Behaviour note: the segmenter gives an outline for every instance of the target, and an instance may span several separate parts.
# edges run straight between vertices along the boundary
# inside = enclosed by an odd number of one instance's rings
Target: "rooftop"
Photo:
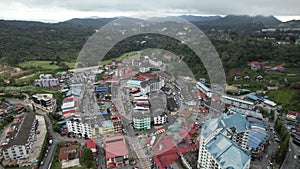
[[[120,135],[121,136],[117,136],[105,138],[104,142],[104,146],[106,154],[106,158],[114,158],[120,156],[128,155],[128,149],[125,142],[125,138],[124,137]]]
[[[223,115],[218,118],[213,119],[209,120],[203,125],[201,133],[205,138],[209,137],[214,131],[218,129],[222,130],[227,129],[233,127],[237,130],[238,133],[242,132],[250,128],[250,125],[246,118],[242,116],[239,114],[235,114],[233,115],[228,115],[230,116],[224,115]]]
[[[15,145],[24,145],[26,144],[28,139],[30,135],[30,130],[31,132],[32,125],[35,119],[35,115],[31,113],[26,113],[24,116],[23,120],[22,120],[18,130],[20,131],[16,132],[14,138],[8,142],[8,144],[4,147],[7,148],[8,148]]]
[[[244,168],[250,160],[250,156],[245,153],[242,149],[231,140],[221,134],[220,134],[216,136],[216,138],[211,140],[210,142],[206,144],[206,148],[211,155],[215,158],[217,163],[223,167],[221,168]]]

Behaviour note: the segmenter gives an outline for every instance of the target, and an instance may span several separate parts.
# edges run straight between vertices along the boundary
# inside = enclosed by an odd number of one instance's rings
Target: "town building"
[[[91,139],[87,139],[86,142],[86,148],[91,150],[92,151],[94,156],[98,155],[97,154],[97,145],[95,141],[95,139],[89,138]]]
[[[250,156],[245,152],[249,150],[248,137],[250,130],[250,124],[245,118],[238,114],[228,116],[223,114],[221,117],[209,120],[202,126],[202,130],[200,136],[200,143],[198,159],[198,168],[235,168],[241,168],[246,169],[250,167]]]
[[[91,125],[86,123],[83,123],[76,119],[77,120],[71,119],[69,120],[67,120],[66,124],[68,132],[71,133],[73,133],[77,135],[82,137],[86,137],[91,138],[92,136],[92,134]]]
[[[55,101],[52,94],[36,94],[32,96],[33,100],[34,103],[40,105],[44,107],[52,107],[55,102]]]
[[[122,133],[122,123],[120,117],[120,115],[112,115],[111,118],[113,125],[115,134],[116,133]]]
[[[249,63],[251,69],[253,70],[257,70],[261,68],[261,64],[259,62],[255,61],[251,62],[250,61],[250,65]]]
[[[151,112],[153,117],[154,125],[163,125],[167,120],[166,103],[166,97],[163,93],[159,92],[152,92],[148,95],[150,96]]]
[[[167,73],[163,71],[159,71],[156,73],[159,79],[162,79],[166,82],[170,83],[175,81],[175,78],[171,75],[170,75]]]
[[[34,83],[34,85],[42,87],[54,87],[59,85],[59,79],[55,78],[50,74],[42,74],[38,77],[41,79],[36,79]]]
[[[201,82],[197,82],[196,87],[197,85],[197,88],[209,98],[211,98],[212,97],[212,93],[211,89],[210,89],[202,83]]]
[[[161,89],[165,84],[164,80],[163,79],[153,78],[154,79],[150,79],[146,81],[142,81],[140,84],[141,90],[141,92],[146,93],[157,91]]]
[[[30,151],[31,148],[33,143],[36,132],[38,122],[35,118],[35,115],[31,113],[25,113],[23,119],[24,120],[19,121],[17,124],[12,126],[13,130],[9,132],[9,137],[10,137],[8,142],[4,144],[3,149],[4,160],[11,160],[24,159],[29,157]]]
[[[76,154],[78,153],[77,148],[77,146],[75,145],[71,145],[73,146],[64,147],[60,148],[59,154],[58,156],[58,160],[61,162],[72,160],[76,158]]]
[[[121,135],[118,136],[110,137],[104,139],[104,145],[106,161],[107,168],[120,167],[129,164],[128,155],[128,149],[126,145],[125,138]]]
[[[133,127],[138,130],[146,130],[151,129],[151,117],[150,110],[149,108],[147,109],[134,109],[133,112],[132,116],[133,120]]]
[[[220,99],[223,104],[231,105],[235,105],[233,106],[246,109],[253,109],[255,106],[256,105],[252,102],[251,102],[237,98],[232,97],[228,96],[222,95]]]

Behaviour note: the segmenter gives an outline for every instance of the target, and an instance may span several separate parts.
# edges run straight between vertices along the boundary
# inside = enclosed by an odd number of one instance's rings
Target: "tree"
[[[272,123],[274,121],[275,115],[274,110],[271,110],[270,115],[269,121],[270,120]]]
[[[93,153],[90,149],[84,148],[83,150],[82,159],[83,165],[84,163],[87,168],[91,168],[94,164],[93,163],[94,160]]]

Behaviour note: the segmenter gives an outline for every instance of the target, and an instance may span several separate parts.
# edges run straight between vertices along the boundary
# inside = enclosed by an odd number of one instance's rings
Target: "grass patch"
[[[271,91],[268,94],[272,100],[281,105],[282,105],[283,109],[283,111],[289,111],[287,110],[295,111],[299,111],[300,109],[300,91],[298,90],[287,88],[282,88],[282,89]]]
[[[24,69],[34,69],[51,70],[55,70],[61,68],[57,65],[55,64],[49,64],[53,61],[26,61],[28,62],[23,62],[19,63],[19,67],[23,68]],[[75,64],[75,62],[62,62],[64,63],[70,68],[74,68]]]
[[[269,97],[270,95],[271,99],[277,103],[282,104],[286,104],[290,103],[290,102],[293,97],[297,92],[296,90],[286,88],[282,88],[284,89],[274,90],[269,92]]]
[[[99,65],[105,65],[113,60],[120,61],[124,60],[125,58],[132,59],[139,59],[141,55],[141,52],[137,51],[132,51],[134,52],[128,52],[123,54],[117,58],[112,59],[108,60],[105,60],[105,59],[100,62]]]

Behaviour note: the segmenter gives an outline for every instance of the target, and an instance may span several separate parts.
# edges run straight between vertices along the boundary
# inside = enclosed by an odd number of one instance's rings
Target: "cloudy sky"
[[[63,21],[73,18],[81,18],[95,16],[102,17],[125,16],[129,16],[147,12],[156,13],[156,12],[174,15],[181,14],[208,15],[221,15],[236,14],[259,15],[273,15],[283,21],[294,19],[300,19],[300,0],[210,0],[206,1],[202,0],[151,0],[147,1],[135,0],[12,0],[0,0],[0,19],[32,20],[52,22]]]

